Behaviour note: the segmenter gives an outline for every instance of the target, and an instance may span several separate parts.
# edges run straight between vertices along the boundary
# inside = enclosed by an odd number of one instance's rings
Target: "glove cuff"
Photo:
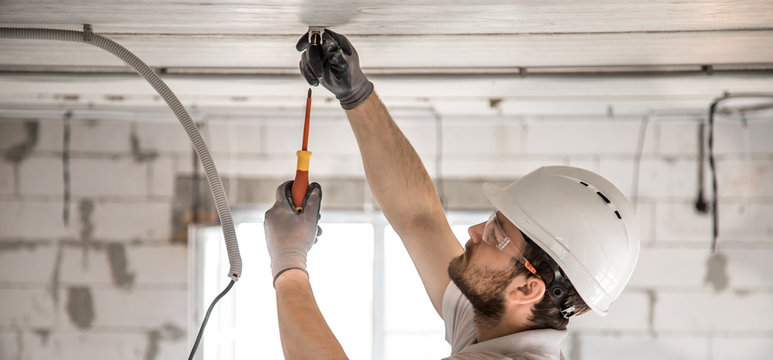
[[[366,79],[366,83],[362,86],[358,87],[353,91],[345,96],[341,97],[337,97],[343,109],[348,110],[352,109],[356,107],[366,100],[372,94],[374,87],[373,83]]]
[[[273,287],[276,288],[276,282],[279,277],[283,274],[289,270],[297,269],[303,271],[309,278],[309,274],[308,272],[305,268],[301,267],[289,267],[281,270],[277,272],[273,279]]]

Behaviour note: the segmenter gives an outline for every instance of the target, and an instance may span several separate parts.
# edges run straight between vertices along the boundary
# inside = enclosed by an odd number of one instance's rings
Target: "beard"
[[[505,310],[505,291],[510,282],[515,278],[516,274],[513,269],[505,270],[494,270],[478,265],[471,265],[469,262],[472,251],[472,246],[466,246],[465,253],[451,260],[448,267],[448,275],[461,292],[470,302],[474,311],[474,321],[478,326],[487,327],[493,327],[501,321]]]

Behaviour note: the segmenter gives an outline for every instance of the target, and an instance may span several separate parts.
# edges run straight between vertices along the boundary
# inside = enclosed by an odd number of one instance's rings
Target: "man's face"
[[[448,271],[450,278],[471,303],[475,311],[477,321],[495,324],[500,321],[505,309],[504,302],[505,290],[514,278],[516,273],[513,258],[489,243],[483,241],[483,235],[486,228],[486,222],[471,226],[468,230],[470,239],[465,246],[465,252],[449,263]],[[497,212],[497,218],[506,236],[510,238],[514,246],[521,250],[525,247],[525,242],[519,230],[508,220],[502,215]]]

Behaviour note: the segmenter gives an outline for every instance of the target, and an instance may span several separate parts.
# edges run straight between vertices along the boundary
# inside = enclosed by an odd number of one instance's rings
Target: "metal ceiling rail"
[[[404,67],[396,68],[364,68],[368,74],[382,77],[421,76],[434,77],[457,76],[482,77],[489,76],[550,77],[570,77],[574,76],[591,77],[632,77],[670,75],[688,75],[703,74],[708,75],[773,74],[773,63],[751,63],[753,64],[681,65],[641,65],[619,66],[572,66],[550,67],[464,67],[430,68],[419,67],[411,68]],[[164,76],[231,77],[298,77],[298,71],[296,67],[268,68],[199,67],[157,67],[153,69]],[[135,75],[132,70],[123,66],[71,66],[37,65],[0,65],[0,75],[91,75],[95,74],[106,75]]]

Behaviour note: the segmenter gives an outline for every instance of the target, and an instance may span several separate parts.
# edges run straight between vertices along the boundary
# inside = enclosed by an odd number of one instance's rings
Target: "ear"
[[[522,275],[515,278],[508,287],[507,301],[516,304],[530,304],[539,302],[545,294],[546,288],[544,281],[535,277],[527,277]]]

